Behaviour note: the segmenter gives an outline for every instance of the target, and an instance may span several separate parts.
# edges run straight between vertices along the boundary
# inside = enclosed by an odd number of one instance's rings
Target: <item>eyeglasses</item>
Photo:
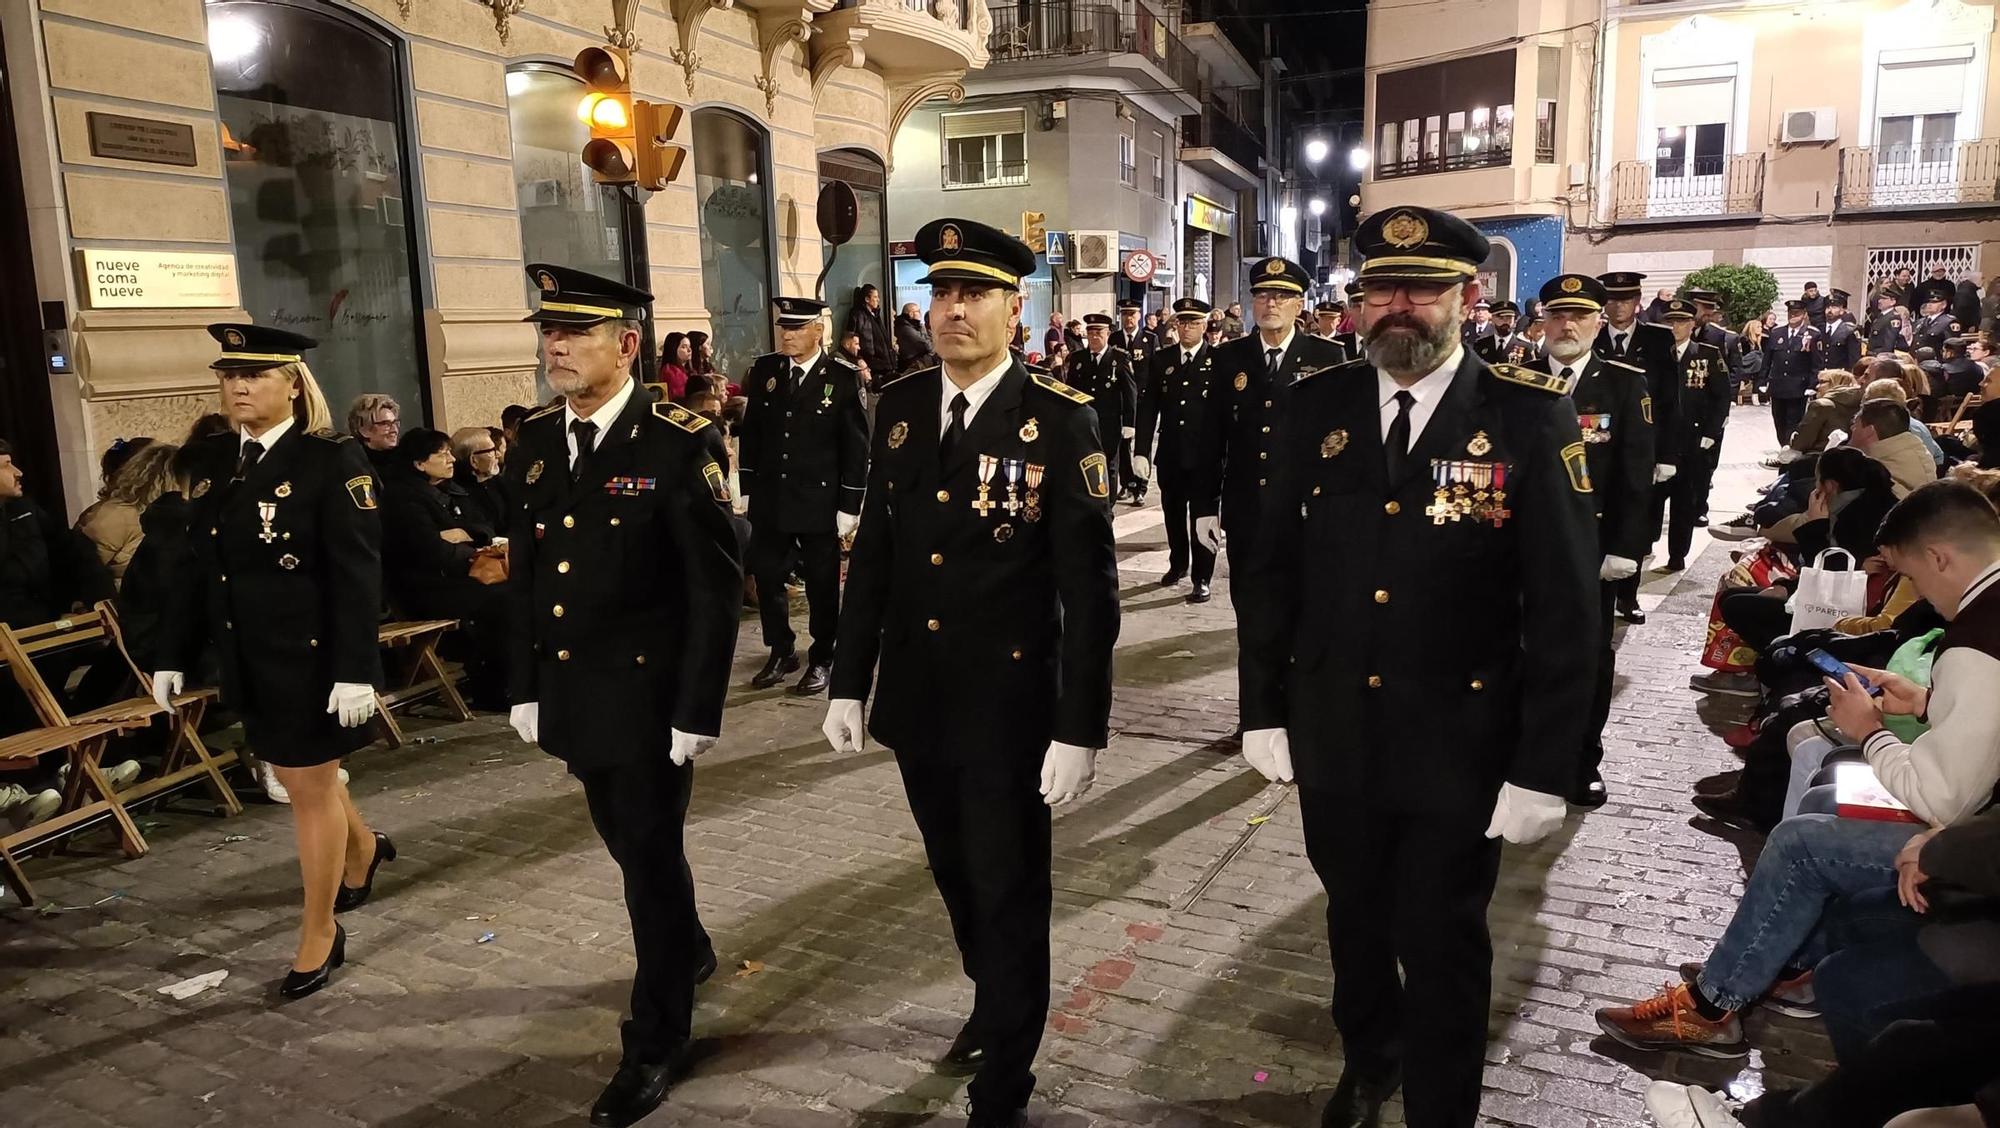
[[[1259,290],[1253,291],[1252,298],[1253,304],[1275,305],[1293,301],[1303,302],[1303,294],[1290,294],[1280,291]]]
[[[491,446],[483,448],[471,449],[466,452],[467,457],[476,457],[484,455],[497,453],[497,447]]]
[[[1362,296],[1369,306],[1386,306],[1392,302],[1397,291],[1401,290],[1410,304],[1422,306],[1435,304],[1453,284],[1442,282],[1401,281],[1380,280],[1362,283]]]
[[[391,418],[371,420],[367,425],[371,427],[390,428],[399,428],[400,422],[398,418],[391,417]]]

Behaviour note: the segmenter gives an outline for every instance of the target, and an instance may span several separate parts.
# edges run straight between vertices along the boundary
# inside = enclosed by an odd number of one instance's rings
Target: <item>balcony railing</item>
[[[1968,205],[1993,205],[2000,196],[2000,137],[1975,140],[1843,148],[1841,154],[1836,211],[1850,211],[1909,207],[1946,207]]]
[[[1205,105],[1202,114],[1181,117],[1181,147],[1186,148],[1213,148],[1253,175],[1258,174],[1264,155],[1264,146],[1256,134],[1229,116],[1218,103],[1211,101]]]
[[[1182,0],[1182,24],[1215,22],[1239,53],[1255,68],[1262,58],[1262,37],[1257,25],[1244,18],[1231,0]]]
[[[1761,213],[1765,154],[1754,153],[1667,160],[1620,162],[1614,166],[1612,176],[1613,221],[1629,222],[1755,215]]]
[[[1420,156],[1412,159],[1377,165],[1373,179],[1382,180],[1472,169],[1506,166],[1512,163],[1511,139],[1506,146],[1493,146],[1469,152],[1451,153],[1434,156]]]
[[[1116,53],[1138,53],[1163,71],[1174,86],[1199,98],[1204,92],[1198,58],[1150,8],[1136,2],[1127,10],[1112,6],[1068,0],[1036,0],[1032,3],[988,7],[994,25],[988,42],[992,63]]]
[[[972,27],[971,4],[981,0],[872,0],[877,4],[884,7],[899,9],[910,13],[933,17],[950,26],[969,31]],[[836,0],[833,10],[845,10],[861,7],[864,0]]]
[[[944,162],[941,167],[943,188],[950,189],[1014,186],[1026,185],[1028,180],[1025,160],[1011,161],[990,161]]]

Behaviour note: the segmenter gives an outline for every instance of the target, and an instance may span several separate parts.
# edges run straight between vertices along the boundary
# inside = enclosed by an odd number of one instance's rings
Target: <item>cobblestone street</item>
[[[346,916],[349,961],[328,990],[296,1005],[274,1006],[272,988],[292,951],[297,875],[288,812],[256,800],[235,820],[211,819],[193,803],[141,816],[152,854],[126,862],[94,833],[77,854],[28,862],[51,912],[0,909],[0,1124],[19,1127],[577,1125],[613,1068],[631,967],[622,891],[571,779],[492,715],[464,724],[412,723],[422,742],[365,751],[350,762],[357,804],[401,849],[366,907]],[[1032,1114],[1047,1125],[1312,1124],[1342,1064],[1330,1019],[1323,897],[1304,857],[1296,798],[1243,765],[1232,740],[1235,643],[1226,572],[1206,607],[1156,586],[1167,556],[1158,508],[1119,509],[1125,607],[1110,744],[1094,791],[1057,814],[1053,1006]],[[698,996],[694,1063],[651,1124],[892,1125],[963,1121],[963,1083],[931,1072],[972,1001],[888,751],[834,755],[818,733],[825,702],[742,688],[762,660],[754,616],[744,622],[723,743],[700,762],[686,836],[701,905],[723,967]],[[1645,1123],[1640,1094],[1652,1076],[1756,1090],[1773,1080],[1816,1076],[1830,1055],[1816,1023],[1751,1012],[1752,1057],[1735,1063],[1629,1054],[1598,1035],[1591,1010],[1649,994],[1720,933],[1740,893],[1747,842],[1715,835],[1686,802],[1693,782],[1737,764],[1714,733],[1728,722],[1687,685],[1727,546],[1703,541],[1687,573],[1647,576],[1648,624],[1625,630],[1606,770],[1612,802],[1532,850],[1510,848],[1492,914],[1498,960],[1485,1114],[1492,1122],[1554,1128]],[[1766,473],[1755,465],[1771,441],[1767,409],[1738,408],[1715,493],[1718,524]],[[231,973],[220,986],[178,1002],[157,989],[217,968]]]

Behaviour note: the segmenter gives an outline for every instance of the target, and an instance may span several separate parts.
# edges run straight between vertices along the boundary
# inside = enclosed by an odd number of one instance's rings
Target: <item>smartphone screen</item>
[[[1880,696],[1881,690],[1871,684],[1866,676],[1857,673],[1850,667],[1823,649],[1814,649],[1806,655],[1807,659],[1814,667],[1835,680],[1844,684],[1845,678],[1852,673],[1864,688],[1873,696]]]

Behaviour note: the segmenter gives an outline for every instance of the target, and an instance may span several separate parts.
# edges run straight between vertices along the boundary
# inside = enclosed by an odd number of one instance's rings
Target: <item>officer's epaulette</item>
[[[1033,383],[1046,390],[1077,404],[1088,404],[1092,402],[1093,397],[1060,381],[1047,374],[1030,372],[1030,376]]]
[[[932,372],[937,371],[940,366],[934,365],[923,368],[914,369],[879,382],[875,384],[873,390],[878,394],[883,394],[894,388],[910,385],[913,377]]]
[[[329,428],[322,428],[307,432],[307,436],[336,444],[353,441],[353,437],[348,434],[336,431]]]
[[[829,363],[841,366],[853,371],[858,372],[859,370],[857,366],[843,355],[835,354],[828,354],[827,359]]]
[[[531,421],[562,410],[564,401],[560,398],[523,418],[523,422]]]
[[[653,413],[658,417],[690,434],[695,434],[711,425],[710,421],[702,415],[689,411],[685,407],[668,403],[655,402],[652,406]]]
[[[1046,377],[1050,375],[1050,369],[1044,366],[1023,362],[1023,368],[1032,375],[1037,375]]]
[[[1557,395],[1565,394],[1564,382],[1559,375],[1506,363],[1488,365],[1495,376],[1505,381]]]
[[[1610,358],[1600,358],[1601,363],[1606,366],[1622,368],[1642,375],[1646,374],[1644,369],[1640,367],[1621,360]]]
[[[1301,371],[1294,376],[1293,383],[1298,383],[1321,374],[1363,363],[1358,359],[1345,361]]]

